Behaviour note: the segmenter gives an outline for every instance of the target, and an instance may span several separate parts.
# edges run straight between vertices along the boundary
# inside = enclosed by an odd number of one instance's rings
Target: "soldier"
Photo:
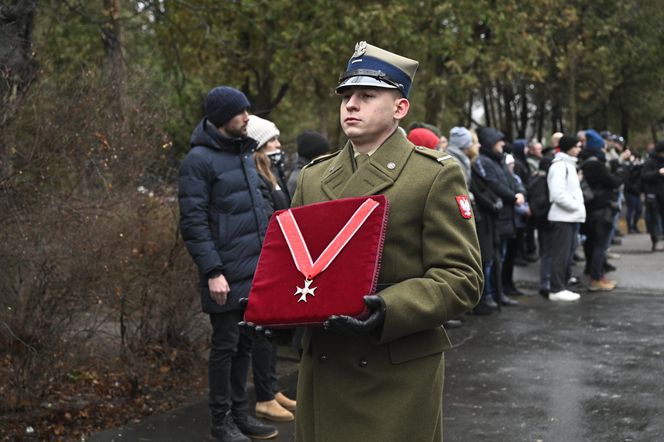
[[[348,197],[384,194],[391,204],[379,278],[380,293],[364,297],[371,314],[364,320],[343,316],[331,316],[322,328],[308,328],[305,333],[297,389],[296,440],[308,442],[374,440],[386,441],[423,440],[442,441],[442,398],[444,371],[444,352],[451,346],[442,324],[472,308],[479,299],[483,282],[478,242],[467,189],[461,169],[450,155],[411,144],[397,127],[409,110],[408,95],[418,62],[359,41],[336,90],[341,97],[340,122],[349,142],[338,152],[319,158],[302,169],[293,201],[294,206]]]

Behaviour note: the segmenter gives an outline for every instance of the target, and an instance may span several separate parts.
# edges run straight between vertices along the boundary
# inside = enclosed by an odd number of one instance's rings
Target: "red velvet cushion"
[[[369,198],[380,203],[327,269],[314,278],[311,286],[316,288],[314,296],[309,295],[306,302],[298,301],[302,295],[295,295],[297,288],[303,288],[305,279],[296,267],[276,217],[281,211],[275,212],[270,221],[254,278],[245,315],[245,321],[276,327],[285,326],[320,324],[331,315],[361,316],[365,313],[364,296],[375,292],[378,276],[388,212],[388,202],[384,195],[376,195],[369,197],[356,197],[306,205],[291,209],[314,262],[361,205]]]

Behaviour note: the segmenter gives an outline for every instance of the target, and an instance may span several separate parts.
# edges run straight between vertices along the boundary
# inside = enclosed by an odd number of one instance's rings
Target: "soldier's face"
[[[409,101],[402,97],[398,91],[391,89],[364,87],[351,87],[341,90],[340,120],[343,131],[352,142],[370,143],[374,140],[378,140],[395,129],[395,123],[407,114],[409,107]]]
[[[243,138],[247,136],[247,128],[249,120],[249,114],[246,110],[241,113],[236,115],[232,118],[219,129],[226,137],[231,138]]]

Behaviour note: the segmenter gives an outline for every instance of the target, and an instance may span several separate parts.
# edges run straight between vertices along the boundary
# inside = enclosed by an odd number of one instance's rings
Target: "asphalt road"
[[[448,331],[456,348],[447,353],[444,401],[444,433],[446,442],[491,441],[525,442],[664,441],[664,309],[664,252],[651,253],[647,235],[631,235],[623,239],[623,245],[612,248],[622,256],[612,262],[619,267],[611,276],[619,281],[619,289],[610,293],[589,293],[580,285],[581,301],[569,304],[554,304],[536,294],[536,264],[517,268],[515,278],[528,295],[519,298],[521,305],[488,317],[467,316],[463,327]],[[202,400],[166,414],[151,417],[138,424],[103,432],[86,439],[92,442],[130,441],[206,441],[209,428],[206,403]],[[281,434],[274,441],[292,441],[292,424],[278,424]],[[284,376],[285,383],[294,389],[296,376],[294,372]]]

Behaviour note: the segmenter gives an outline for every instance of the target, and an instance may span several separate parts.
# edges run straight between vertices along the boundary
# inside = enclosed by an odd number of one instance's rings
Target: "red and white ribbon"
[[[355,212],[344,226],[335,237],[328,245],[314,263],[297,223],[290,209],[283,212],[277,216],[277,220],[287,243],[297,269],[302,273],[306,280],[311,280],[316,276],[328,268],[341,251],[360,228],[379,204],[375,200],[367,199]]]

